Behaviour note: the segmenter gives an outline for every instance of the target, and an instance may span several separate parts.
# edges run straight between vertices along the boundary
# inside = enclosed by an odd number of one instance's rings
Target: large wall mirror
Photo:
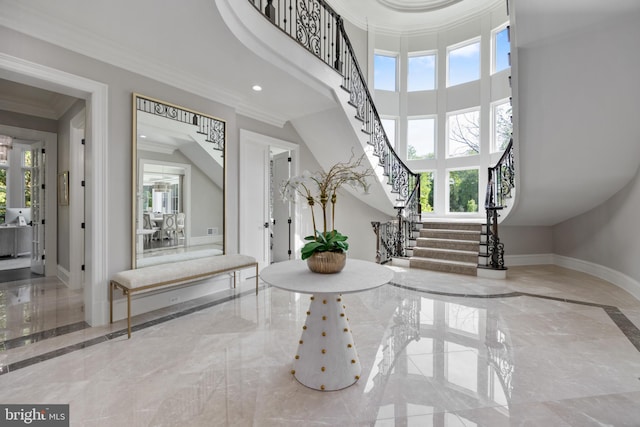
[[[135,268],[225,253],[225,229],[224,212],[226,123],[222,120],[190,109],[133,93],[133,151],[132,174],[133,179],[132,264]]]

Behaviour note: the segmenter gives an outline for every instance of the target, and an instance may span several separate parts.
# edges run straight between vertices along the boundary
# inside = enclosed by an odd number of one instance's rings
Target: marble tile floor
[[[506,282],[396,267],[393,283],[371,291],[343,296],[363,370],[360,381],[347,389],[322,393],[302,386],[289,374],[310,297],[262,287],[258,297],[248,288],[186,303],[134,318],[134,335],[127,341],[124,321],[96,328],[84,327],[0,351],[0,403],[70,404],[71,426],[334,426],[640,426],[640,302],[618,287],[591,276],[554,266],[511,267]],[[55,293],[39,282],[30,302],[42,312],[60,312],[60,325],[49,315],[36,329],[55,328],[78,323],[77,313],[61,316],[65,309],[73,312],[73,293],[49,282]],[[4,314],[21,309],[14,285],[1,288],[0,309]]]

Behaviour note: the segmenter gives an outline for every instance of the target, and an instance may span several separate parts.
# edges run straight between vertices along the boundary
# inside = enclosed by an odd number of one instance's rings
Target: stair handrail
[[[488,268],[498,270],[506,270],[504,263],[504,244],[500,242],[498,223],[499,211],[506,207],[506,199],[511,197],[512,190],[515,186],[514,150],[513,145],[513,138],[511,138],[500,159],[495,166],[488,168],[488,181],[485,199],[486,221],[486,242],[485,265],[479,265],[479,267]]]
[[[492,209],[500,207],[506,207],[506,199],[510,197],[512,189],[515,187],[515,174],[514,161],[513,138],[511,138],[501,157],[498,161],[495,166],[488,168],[488,183],[485,201],[485,209]]]
[[[404,256],[406,246],[421,214],[420,195],[420,175],[411,171],[396,153],[387,136],[367,85],[367,81],[358,62],[353,47],[344,27],[343,19],[334,9],[323,0],[276,0],[277,8],[273,0],[248,0],[252,5],[276,26],[343,76],[343,87],[350,95],[350,103],[357,109],[356,117],[364,123],[362,130],[370,136],[368,143],[373,146],[373,154],[379,158],[379,163],[392,188],[392,193],[398,194],[397,203],[394,207],[398,210],[397,236],[394,237],[395,244],[390,246],[396,248],[388,256]],[[294,27],[294,4],[296,22]],[[382,238],[377,232],[377,239]]]

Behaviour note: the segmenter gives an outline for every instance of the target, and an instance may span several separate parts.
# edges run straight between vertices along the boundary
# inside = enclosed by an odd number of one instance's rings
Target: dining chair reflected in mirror
[[[177,227],[176,220],[176,214],[163,214],[163,219],[161,229],[161,237],[162,239],[166,238],[172,240],[176,238]]]
[[[155,227],[151,219],[151,218],[150,214],[144,212],[143,217],[143,229],[148,230],[152,230],[156,231],[154,233],[146,234],[144,236],[146,245],[147,244],[149,244],[151,240],[155,239],[157,236],[159,229],[160,231],[159,227]]]
[[[177,230],[176,231],[178,239],[184,239],[186,238],[185,231],[185,218],[186,216],[184,212],[181,212],[176,215],[176,226]]]

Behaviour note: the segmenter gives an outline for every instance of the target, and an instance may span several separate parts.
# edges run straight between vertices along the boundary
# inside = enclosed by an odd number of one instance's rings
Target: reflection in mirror
[[[134,175],[132,241],[133,258],[132,263],[134,268],[200,257],[223,254],[225,250],[224,232],[225,136],[225,122],[198,112],[135,94],[133,100],[133,149],[134,161],[132,167]]]

